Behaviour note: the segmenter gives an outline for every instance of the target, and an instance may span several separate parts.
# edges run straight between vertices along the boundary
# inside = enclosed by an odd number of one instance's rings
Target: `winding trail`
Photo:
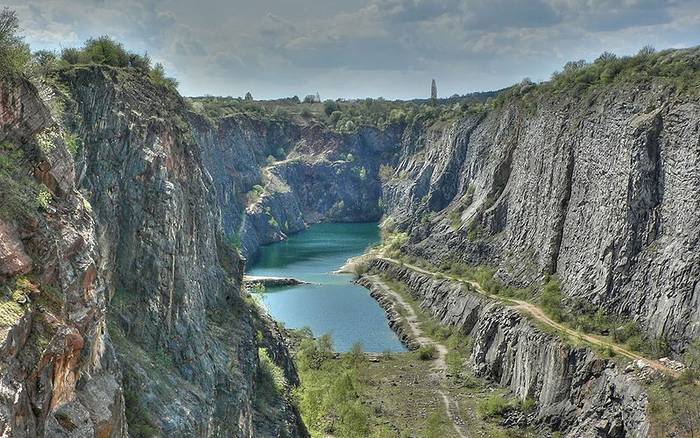
[[[459,407],[458,402],[451,397],[448,393],[443,390],[445,376],[447,371],[446,356],[448,352],[448,348],[444,345],[426,336],[422,329],[417,315],[412,305],[407,302],[404,298],[385,283],[382,279],[375,275],[367,275],[366,278],[368,279],[382,290],[385,295],[390,297],[394,303],[403,307],[407,313],[405,319],[411,331],[413,339],[421,346],[434,346],[438,354],[434,361],[431,378],[435,380],[438,387],[437,392],[440,396],[444,404],[446,413],[452,424],[455,431],[460,438],[469,438],[468,434],[464,429],[464,422],[459,415]]]
[[[610,349],[619,354],[628,358],[641,361],[652,368],[656,370],[677,378],[681,373],[668,367],[659,361],[647,358],[637,353],[628,350],[616,344],[592,335],[586,334],[573,329],[555,321],[548,317],[541,308],[532,303],[511,298],[507,298],[506,306],[521,312],[529,314],[533,318],[542,323],[570,336],[597,346]],[[490,298],[503,302],[505,298],[490,294],[483,289],[480,284],[476,282],[455,277],[441,272],[442,275],[449,280],[469,285],[479,293]],[[418,266],[403,262],[395,259],[382,256],[376,258],[417,272],[435,277],[437,272],[427,270]]]

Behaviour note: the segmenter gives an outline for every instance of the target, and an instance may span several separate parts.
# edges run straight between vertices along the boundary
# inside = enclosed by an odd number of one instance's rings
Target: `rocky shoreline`
[[[397,335],[402,344],[408,349],[412,351],[418,349],[420,345],[409,330],[404,326],[404,318],[397,309],[395,304],[390,298],[386,296],[382,289],[376,286],[371,280],[364,276],[355,281],[359,285],[368,289],[371,297],[376,300],[385,313],[389,326]]]
[[[247,275],[243,277],[243,283],[248,286],[256,284],[260,284],[267,288],[268,287],[276,287],[291,286],[305,284],[311,284],[305,281],[294,278],[288,277],[255,276]]]

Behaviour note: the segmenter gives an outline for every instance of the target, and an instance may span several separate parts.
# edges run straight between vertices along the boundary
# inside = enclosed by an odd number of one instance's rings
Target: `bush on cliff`
[[[19,30],[18,20],[15,12],[6,7],[0,11],[0,79],[6,80],[17,76],[23,72],[31,59],[31,54],[28,46],[18,34]]]
[[[173,78],[166,76],[164,67],[160,62],[151,67],[151,60],[147,53],[142,55],[127,51],[122,44],[105,35],[97,38],[91,38],[86,41],[82,48],[65,48],[61,53],[61,61],[63,65],[100,64],[118,68],[129,68],[145,74],[154,84],[173,90],[177,88],[178,82]]]
[[[562,298],[563,298],[558,281],[554,277],[549,277],[546,281],[541,295],[539,301],[542,308],[549,317],[558,322],[562,322],[564,318],[564,311],[562,305]]]

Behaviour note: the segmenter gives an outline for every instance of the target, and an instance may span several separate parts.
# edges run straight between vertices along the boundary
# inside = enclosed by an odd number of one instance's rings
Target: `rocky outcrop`
[[[14,226],[0,220],[0,277],[10,277],[29,273],[32,269],[32,263],[31,259],[27,254]]]
[[[128,426],[138,433],[158,433],[169,436],[265,436],[256,432],[258,372],[258,332],[279,336],[267,328],[269,324],[247,302],[241,289],[244,261],[224,240],[215,186],[203,165],[200,150],[188,123],[185,103],[179,95],[127,71],[100,67],[79,67],[63,72],[61,80],[69,90],[75,131],[83,143],[79,156],[79,184],[89,196],[97,224],[98,240],[103,256],[98,270],[107,278],[110,301],[110,329],[124,377]],[[305,436],[290,406],[291,415],[267,427],[294,436]],[[281,410],[288,404],[283,394],[278,394]],[[288,368],[292,382],[296,379],[292,368]]]
[[[9,177],[0,189],[2,199],[0,240],[4,255],[0,267],[0,435],[16,437],[54,436],[73,437],[83,436],[118,437],[127,435],[121,384],[121,373],[116,361],[112,342],[106,328],[107,280],[99,268],[101,257],[95,227],[88,204],[73,185],[73,161],[64,142],[64,132],[30,83],[22,79],[0,84],[0,112],[2,116],[2,145],[1,152],[3,177]]]
[[[568,437],[608,437],[647,436],[650,428],[646,413],[647,397],[641,385],[630,375],[625,374],[611,361],[598,358],[589,348],[569,346],[554,335],[546,333],[518,312],[473,291],[464,285],[445,280],[440,280],[385,261],[375,260],[370,266],[370,271],[379,272],[404,283],[408,292],[421,306],[443,324],[457,328],[472,338],[473,346],[471,360],[476,374],[510,388],[521,401],[529,397],[538,403],[536,409],[530,416],[530,421],[563,431]]]
[[[368,289],[372,298],[376,300],[385,312],[389,326],[397,335],[404,346],[412,351],[418,349],[420,345],[413,335],[412,331],[405,325],[405,319],[400,313],[393,300],[389,297],[371,281],[364,275],[357,279],[356,283]]]
[[[64,436],[122,437],[127,436],[308,436],[291,398],[291,389],[299,380],[282,336],[273,321],[256,309],[241,288],[245,260],[224,240],[215,188],[187,122],[187,106],[180,96],[132,70],[93,66],[62,70],[59,75],[61,102],[44,102],[31,84],[21,78],[0,86],[1,137],[0,142],[0,392],[0,435],[13,437]],[[283,371],[290,385],[285,392],[270,392],[260,365],[262,351]]]
[[[500,279],[518,286],[538,285],[544,274],[558,274],[570,307],[580,299],[611,314],[636,319],[651,337],[664,339],[677,355],[700,334],[700,254],[697,250],[700,240],[700,185],[698,181],[700,106],[691,93],[678,93],[670,83],[650,79],[589,89],[583,97],[570,92],[555,93],[545,86],[517,92],[494,108],[404,136],[395,178],[383,186],[385,209],[412,238],[404,250],[438,262],[458,260],[474,265],[496,265]],[[682,54],[698,58],[698,48]]]

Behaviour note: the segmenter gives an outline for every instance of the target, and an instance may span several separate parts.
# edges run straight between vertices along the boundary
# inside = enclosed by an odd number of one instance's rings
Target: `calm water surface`
[[[313,225],[307,230],[291,236],[287,241],[272,244],[262,247],[258,258],[247,274],[261,276],[292,277],[307,281],[313,284],[268,289],[264,295],[263,300],[271,315],[289,328],[310,327],[315,336],[331,332],[336,351],[348,351],[354,342],[361,342],[365,351],[375,352],[392,351],[406,351],[395,334],[389,327],[383,311],[366,289],[352,283],[352,276],[347,274],[332,274],[350,257],[361,254],[368,246],[379,242],[379,231],[376,223],[322,224]]]

